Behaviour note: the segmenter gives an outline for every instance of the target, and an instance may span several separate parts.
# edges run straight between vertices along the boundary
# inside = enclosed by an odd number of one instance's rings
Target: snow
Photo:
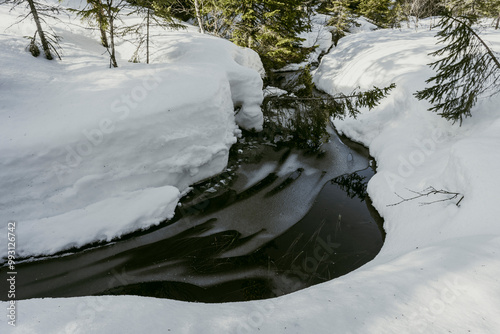
[[[11,27],[22,8],[9,12],[10,7],[3,4],[0,8],[1,79],[0,112],[2,120],[0,124],[0,188],[0,218],[19,222],[17,232],[24,237],[16,250],[20,256],[49,254],[96,241],[112,239],[133,231],[146,228],[172,217],[181,192],[192,184],[222,171],[227,163],[229,149],[240,132],[236,124],[243,128],[261,130],[263,121],[260,105],[262,101],[262,65],[256,52],[236,46],[225,40],[188,31],[162,31],[154,39],[151,65],[127,63],[134,50],[131,44],[122,40],[118,40],[119,68],[109,69],[107,56],[94,33],[80,26],[80,19],[61,17],[67,21],[54,23],[54,29],[62,38],[63,60],[53,61],[32,57],[25,49],[27,42],[22,36],[35,29],[33,23],[27,21]],[[0,240],[0,247],[5,249],[7,240]],[[3,224],[0,230],[6,235],[7,224]],[[240,109],[235,118],[234,107]]]
[[[425,86],[425,81],[433,72],[425,65],[433,60],[426,54],[435,48],[435,31],[402,29],[367,31],[346,37],[324,58],[314,77],[316,84],[327,92],[350,91],[355,87],[368,88],[396,83],[398,87],[375,110],[363,112],[356,120],[350,119],[335,122],[336,127],[351,138],[365,144],[377,161],[378,171],[369,183],[368,192],[385,221],[387,236],[382,250],[373,261],[342,277],[292,294],[269,300],[215,305],[130,296],[24,300],[16,303],[18,320],[16,328],[8,325],[6,320],[0,321],[0,332],[5,333],[138,333],[387,333],[496,333],[500,331],[500,256],[500,233],[498,197],[499,182],[493,174],[500,162],[500,116],[497,111],[500,97],[482,98],[462,126],[453,125],[428,110],[428,102],[416,100],[412,93]],[[22,53],[20,40],[2,35],[2,65],[2,87],[13,87],[8,96],[2,94],[2,115],[6,114],[9,99],[23,88],[35,95],[23,103],[27,111],[12,113],[17,125],[36,114],[26,107],[49,93],[47,86],[39,87],[47,71],[36,72],[42,61],[29,58]],[[200,101],[208,114],[205,122],[216,116],[211,110],[216,103],[209,93],[215,93],[227,110],[221,117],[226,128],[222,147],[233,139],[234,128],[229,111],[232,101],[220,92],[229,88],[218,71],[209,72],[211,80],[203,75],[199,67],[184,65],[176,68],[186,80],[196,78],[191,84],[209,85],[199,92],[206,98],[188,103],[180,96],[174,112],[180,109],[188,114],[189,135],[196,132],[196,107]],[[20,169],[19,175],[32,175],[43,170],[35,164],[51,151],[40,148],[34,156],[28,155],[28,140],[2,123],[2,143],[10,132],[21,145],[10,151],[2,144],[2,186],[6,184],[5,171]],[[465,196],[459,208],[452,200],[421,206],[416,200],[389,207],[400,199],[394,193],[411,197],[407,189],[421,190],[429,186],[459,192]],[[154,141],[138,126],[147,121],[136,111],[133,124],[117,125],[139,131],[145,136],[141,150],[147,150]],[[500,33],[491,30],[484,33],[494,49],[500,50]],[[117,142],[126,141],[114,160],[126,154],[133,140],[124,135],[116,138]],[[153,124],[173,129],[160,111],[149,111],[155,115]],[[168,80],[171,68],[167,65],[158,65],[158,72],[166,71],[162,85],[174,89]],[[171,142],[185,142],[180,133],[165,130],[165,135]],[[88,64],[72,78],[82,80],[87,72],[95,78],[100,71],[89,72]],[[125,65],[123,72],[113,71],[124,77],[141,75]],[[20,69],[15,67],[15,58],[22,58],[25,77],[20,76]],[[25,134],[41,138],[45,129],[35,129]],[[9,180],[15,185],[21,185],[21,178],[12,173]],[[99,92],[100,86],[88,87],[81,85],[79,93],[85,94],[85,88]],[[61,64],[45,64],[55,71]],[[103,75],[101,79],[110,84],[115,81]],[[2,195],[2,200],[13,198],[14,194]],[[68,129],[65,140],[70,143],[71,133]],[[2,302],[2,307],[7,313],[8,302]],[[89,63],[99,66],[90,56]],[[48,175],[40,174],[40,183]],[[430,197],[422,200],[432,201],[438,198]],[[79,108],[78,100],[71,107]],[[9,86],[3,83],[10,77]],[[209,146],[204,140],[197,143]],[[64,131],[64,126],[53,130]]]
[[[314,65],[318,63],[322,56],[328,52],[333,45],[332,36],[332,32],[337,28],[327,25],[332,17],[326,14],[314,13],[311,18],[311,29],[300,34],[298,36],[304,40],[300,44],[305,48],[316,47],[307,57],[307,59],[300,63],[295,63],[289,64],[276,71],[279,72],[297,71],[312,63]],[[364,17],[360,16],[355,19],[355,23],[350,26],[348,34],[352,34],[370,31],[378,29],[377,26],[369,22]]]
[[[275,87],[271,86],[267,86],[264,90],[263,92],[265,97],[268,97],[279,96],[285,95],[289,93],[285,90]]]
[[[279,72],[294,71],[298,70],[309,64],[317,63],[321,55],[327,52],[333,44],[332,39],[332,35],[331,31],[335,28],[326,25],[330,19],[330,15],[315,13],[311,18],[311,27],[310,31],[305,31],[298,35],[304,40],[301,43],[302,47],[307,48],[316,46],[315,50],[309,54],[306,60],[300,63],[287,65],[277,71]]]
[[[498,218],[500,210],[496,204],[498,197],[496,191],[500,184],[491,174],[500,160],[500,120],[496,107],[500,101],[498,97],[482,98],[472,112],[473,117],[464,121],[461,128],[426,110],[430,105],[425,101],[419,101],[411,94],[425,86],[425,81],[434,73],[425,65],[434,60],[426,54],[436,49],[434,35],[437,31],[402,29],[362,33],[344,38],[336,49],[325,57],[314,78],[318,87],[330,93],[339,91],[348,92],[358,85],[363,89],[397,83],[397,89],[372,112],[364,112],[357,120],[349,119],[335,122],[337,129],[351,138],[368,146],[377,163],[378,171],[369,183],[368,191],[376,207],[384,218],[387,237],[384,247],[372,264],[399,263],[399,270],[408,277],[408,284],[399,283],[401,292],[417,290],[419,294],[411,299],[416,305],[413,320],[424,332],[468,329],[474,332],[498,332],[499,324],[492,314],[500,310],[500,296],[488,292],[500,290],[498,275],[500,270],[498,256],[500,244]],[[444,197],[433,196],[395,206],[388,206],[401,200],[396,194],[408,198],[416,195],[410,191],[421,191],[430,186],[463,194],[464,198],[459,207],[454,204],[460,199],[420,206],[419,202],[432,202]],[[489,30],[483,34],[495,50],[500,50],[500,33]],[[447,276],[461,282],[458,288],[448,287]],[[410,274],[418,266],[422,269],[417,282]],[[402,304],[406,297],[399,297],[394,301]],[[399,305],[402,310],[412,309]],[[475,311],[465,315],[468,309]]]
[[[365,17],[361,16],[355,19],[355,24],[352,25],[349,29],[349,33],[356,34],[356,33],[373,31],[374,30],[378,29],[378,27],[372,23],[368,21]]]

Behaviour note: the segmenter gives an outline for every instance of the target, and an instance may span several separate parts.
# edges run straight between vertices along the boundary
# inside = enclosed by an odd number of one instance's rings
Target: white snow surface
[[[306,60],[300,63],[291,64],[287,65],[277,71],[295,71],[313,63],[318,62],[320,56],[328,51],[332,45],[332,35],[331,31],[335,28],[326,25],[330,19],[329,15],[316,13],[311,18],[311,27],[310,31],[306,31],[299,34],[299,37],[303,39],[301,45],[306,48],[317,46],[308,56]]]
[[[424,82],[432,73],[426,65],[433,59],[426,54],[435,48],[434,31],[403,30],[364,32],[346,37],[324,58],[315,76],[317,85],[328,92],[351,91],[357,84],[363,88],[387,85],[394,81],[398,86],[391,95],[374,110],[365,112],[355,120],[336,121],[337,128],[354,139],[367,145],[378,164],[378,172],[370,181],[368,190],[375,206],[384,217],[387,236],[383,248],[375,259],[355,271],[334,280],[272,300],[211,305],[132,296],[37,299],[16,302],[18,322],[15,328],[8,325],[6,319],[0,322],[0,332],[8,333],[316,333],[500,333],[500,233],[498,195],[500,184],[493,172],[500,161],[500,117],[498,113],[499,97],[481,99],[473,111],[473,116],[459,127],[426,110],[430,106],[424,101],[417,101],[411,93],[426,86]],[[420,206],[417,200],[394,206],[386,206],[399,200],[394,192],[407,197],[413,195],[406,189],[421,190],[429,186],[459,192],[465,196],[459,208],[455,200]],[[496,50],[500,50],[500,33],[487,30],[484,34]],[[38,67],[32,66],[25,74],[31,76]],[[1,302],[4,311],[10,305]],[[422,200],[432,201],[438,198],[430,197]]]
[[[7,221],[17,221],[17,233],[23,237],[16,250],[20,256],[48,254],[102,240],[109,240],[127,233],[154,225],[172,216],[181,192],[191,184],[222,171],[226,167],[229,149],[240,132],[236,124],[247,129],[261,129],[263,120],[260,107],[263,98],[260,59],[254,51],[238,47],[228,41],[200,34],[190,27],[185,31],[165,31],[158,27],[153,31],[151,65],[128,62],[135,49],[130,42],[118,39],[118,68],[110,69],[106,51],[100,44],[96,33],[82,27],[82,21],[72,16],[61,16],[62,22],[52,22],[55,32],[62,37],[62,60],[47,61],[41,56],[36,59],[24,50],[28,42],[23,36],[33,34],[35,24],[28,20],[16,25],[12,25],[25,10],[21,5],[9,13],[10,5],[0,5],[0,118],[0,217],[5,223],[1,224],[0,233],[7,234]],[[7,239],[1,238],[0,249],[6,249]],[[240,109],[235,118],[234,107]]]

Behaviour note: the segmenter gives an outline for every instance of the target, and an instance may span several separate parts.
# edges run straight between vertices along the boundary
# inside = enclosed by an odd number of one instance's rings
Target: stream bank
[[[184,197],[174,219],[158,227],[109,244],[62,256],[25,262],[18,265],[18,298],[61,297],[111,294],[115,295],[128,294],[201,302],[226,302],[270,298],[293,292],[343,275],[361,266],[374,258],[382,246],[384,237],[381,220],[371,205],[366,193],[366,184],[375,171],[374,164],[363,147],[339,137],[329,124],[330,139],[317,152],[297,147],[262,134],[246,133],[232,149],[228,166],[224,173],[194,186],[191,192]]]

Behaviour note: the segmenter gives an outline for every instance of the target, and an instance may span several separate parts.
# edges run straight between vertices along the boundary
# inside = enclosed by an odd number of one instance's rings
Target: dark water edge
[[[285,174],[279,168],[293,161],[294,155],[303,156],[314,164],[324,164],[331,156],[324,152],[308,152],[285,145],[280,145],[258,135],[246,134],[244,139],[232,148],[228,169],[220,175],[196,185],[194,191],[183,199],[174,219],[155,228],[129,235],[111,244],[99,245],[72,253],[24,262],[17,265],[17,299],[95,295],[136,295],[210,303],[252,300],[270,298],[293,292],[346,274],[373,259],[381,249],[385,236],[382,219],[373,207],[366,193],[366,184],[375,172],[374,161],[363,146],[335,136],[332,140],[340,140],[353,152],[345,165],[366,166],[352,173],[337,175],[324,171],[312,178],[310,168],[303,164]],[[270,226],[252,230],[240,225],[256,223],[248,222],[227,224],[227,219],[240,212],[238,206],[250,203],[250,216],[259,212],[261,203],[283,198],[287,200],[287,194],[302,190],[294,187],[308,177],[321,189],[303,217],[283,230],[273,229],[273,216],[259,215],[271,221]],[[265,173],[258,173],[259,168],[270,162],[276,162],[277,167]],[[247,167],[250,176],[261,175],[250,186],[246,186],[249,176],[242,172]],[[6,291],[6,283],[1,281],[0,288]],[[7,268],[1,267],[0,276]]]

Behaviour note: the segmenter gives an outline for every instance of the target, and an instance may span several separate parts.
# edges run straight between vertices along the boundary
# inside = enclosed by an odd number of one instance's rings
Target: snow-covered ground
[[[311,18],[311,30],[300,33],[299,37],[303,39],[301,45],[306,48],[316,47],[307,57],[307,59],[300,63],[289,64],[278,70],[278,72],[296,71],[301,69],[310,64],[317,64],[319,61],[321,56],[328,52],[333,45],[332,36],[332,32],[336,29],[333,27],[328,25],[328,23],[332,17],[326,14],[315,13]],[[377,26],[369,22],[363,17],[358,17],[356,20],[356,24],[351,25],[348,32],[345,34],[357,33],[365,31],[371,31],[377,29]]]
[[[172,216],[181,192],[193,183],[222,171],[227,164],[228,152],[240,131],[235,123],[246,129],[263,127],[260,106],[262,99],[262,65],[257,54],[249,49],[240,48],[225,40],[199,34],[192,28],[182,31],[165,31],[160,28],[152,29],[152,65],[128,63],[135,49],[131,43],[118,39],[118,68],[110,70],[106,51],[99,43],[95,33],[84,28],[81,21],[74,17],[61,16],[62,22],[54,22],[54,30],[62,39],[62,61],[52,61],[32,57],[25,49],[28,42],[22,36],[33,34],[34,24],[28,20],[12,26],[18,15],[24,13],[22,6],[9,13],[10,6],[2,5],[0,9],[0,90],[0,189],[1,233],[7,235],[7,221],[18,221],[17,233],[23,237],[16,250],[19,255],[48,254],[100,240],[109,240],[122,234],[154,225]],[[6,249],[7,238],[0,238],[0,249]],[[234,107],[241,108],[235,118]]]
[[[339,130],[368,146],[378,165],[378,173],[371,179],[368,189],[376,207],[384,217],[387,236],[382,250],[374,260],[348,275],[295,293],[271,300],[209,305],[131,296],[25,300],[16,303],[18,322],[15,328],[8,325],[6,316],[0,323],[0,332],[28,333],[348,333],[498,333],[500,329],[500,233],[498,195],[500,184],[494,173],[500,160],[500,116],[498,112],[499,97],[481,99],[462,127],[449,123],[427,110],[428,104],[413,97],[412,93],[423,87],[431,72],[426,65],[432,60],[426,53],[435,49],[434,31],[402,29],[364,32],[346,37],[324,58],[314,78],[319,87],[330,92],[337,90],[351,91],[355,87],[367,88],[397,83],[397,89],[378,107],[354,120],[336,121]],[[9,77],[9,87],[19,87],[7,95],[3,93],[1,105],[11,107],[12,99],[26,107],[56,89],[40,85],[47,79],[42,75],[53,72],[54,83],[64,79],[57,74],[60,66],[73,66],[78,74],[78,56],[70,63],[48,63],[51,72],[39,70],[43,61],[31,59],[22,52],[22,42],[10,35],[2,35],[2,63],[9,61],[9,68],[2,67],[2,84]],[[37,141],[41,151],[32,156],[16,154],[4,140],[15,135],[17,151],[29,150],[28,140],[5,124],[5,107],[2,111],[2,165],[6,161],[20,168],[19,180],[41,170],[36,164],[46,147]],[[216,101],[208,98],[210,92],[229,89],[214,72],[211,81],[194,65],[190,76],[184,72],[190,66],[155,65],[162,71],[182,71],[179,77],[196,78],[196,87],[206,93],[205,98],[183,106],[183,111],[196,109],[200,102],[212,118],[216,116],[210,110]],[[394,206],[386,206],[399,201],[397,194],[408,197],[413,194],[406,189],[422,190],[430,186],[460,193],[465,197],[457,208],[455,200],[420,206],[417,200]],[[100,85],[80,86],[73,99],[84,99],[104,87],[119,100],[121,93],[114,93],[115,78],[80,68],[81,74],[63,80],[80,80],[87,74],[102,81]],[[219,143],[227,145],[233,140],[234,127],[229,110],[231,102],[220,93],[216,94],[228,111],[221,116],[227,129]],[[139,142],[142,152],[155,142],[138,126],[148,121],[137,116],[138,110],[130,115],[134,121],[130,128],[140,131]],[[86,138],[80,133],[71,141],[71,129],[61,112],[58,137],[66,141],[62,146],[78,143]],[[488,31],[484,34],[496,50],[500,50],[500,32]],[[39,112],[8,114],[18,122],[24,117],[42,117],[44,109],[38,106]],[[160,112],[148,111],[155,115],[148,125],[154,127],[169,123]],[[117,140],[128,140],[114,158],[129,154],[133,140],[124,135]],[[124,80],[136,74],[131,66],[123,66],[123,70],[113,75]],[[40,141],[48,125],[42,128],[30,129],[29,136]],[[162,94],[151,95],[151,103],[166,104]],[[25,78],[19,77],[21,71],[14,66],[17,58],[22,58]],[[125,170],[142,167],[137,158],[120,162],[133,164]],[[65,105],[77,110],[82,100],[70,100]],[[38,97],[19,101],[22,90]],[[167,75],[160,85],[174,90]],[[180,130],[197,121],[190,117],[188,123],[172,128]],[[82,116],[80,131],[91,124]],[[19,157],[24,164],[15,159],[5,160],[5,156]],[[118,134],[121,123],[117,122],[113,135]],[[174,142],[175,133],[164,134]],[[1,302],[5,313],[9,304]],[[9,196],[2,191],[2,202]],[[52,108],[55,102],[44,100]],[[64,82],[54,86],[64,89]],[[135,85],[130,84],[125,91],[130,91]],[[439,198],[430,197],[423,200],[433,201]],[[12,78],[15,69],[18,82]],[[33,124],[44,122],[35,118]]]
[[[300,63],[287,65],[278,70],[283,72],[290,71],[296,71],[306,66],[306,65],[318,62],[320,56],[328,51],[332,45],[332,32],[333,27],[327,26],[328,21],[330,20],[330,16],[317,13],[311,17],[311,29],[300,34],[299,37],[303,39],[302,44],[303,47],[308,48],[316,46],[316,47],[308,56],[306,60]]]

